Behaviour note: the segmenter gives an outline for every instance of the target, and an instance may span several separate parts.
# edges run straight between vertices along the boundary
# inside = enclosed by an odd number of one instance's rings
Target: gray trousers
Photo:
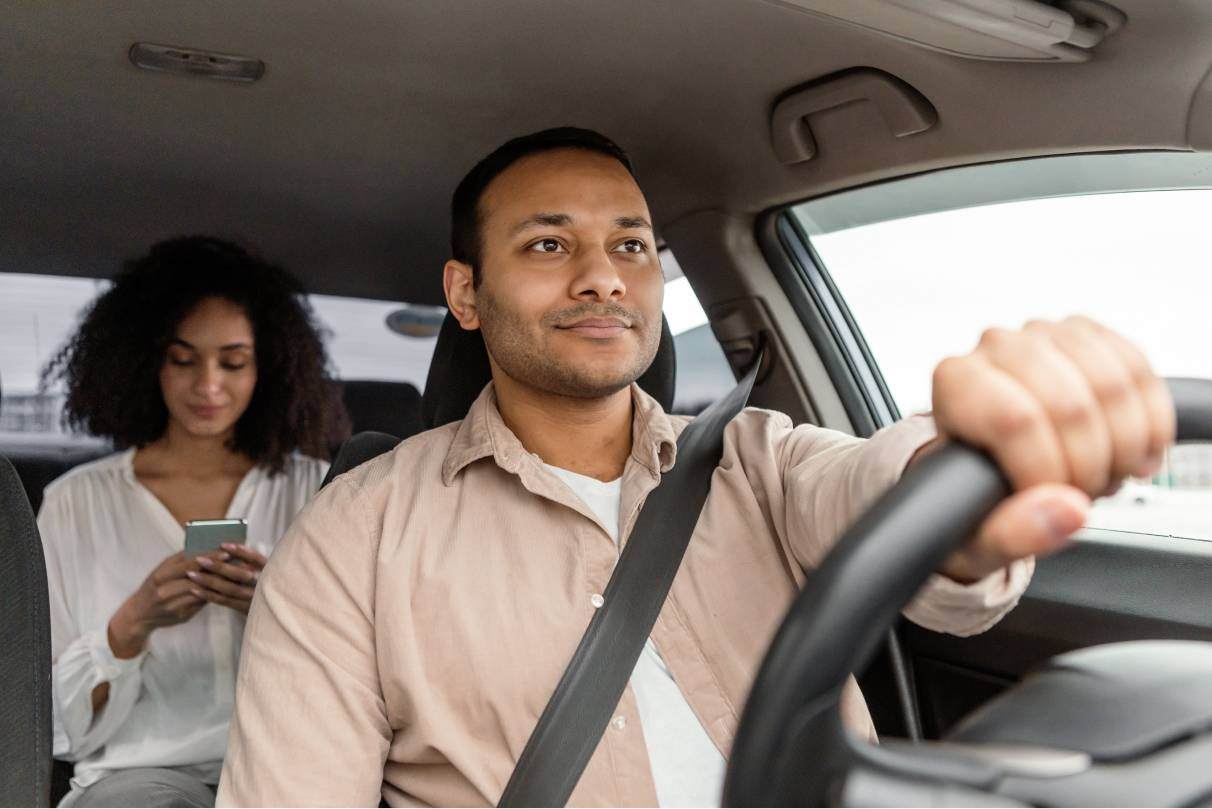
[[[136,768],[116,771],[84,789],[73,788],[61,802],[59,807],[213,807],[215,803],[215,789],[193,776],[172,768]]]

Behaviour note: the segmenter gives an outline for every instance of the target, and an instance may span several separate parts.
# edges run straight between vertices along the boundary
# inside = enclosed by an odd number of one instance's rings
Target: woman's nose
[[[195,390],[199,393],[209,395],[218,391],[221,387],[221,373],[219,368],[215,365],[207,363],[202,363],[199,368],[199,372],[195,380]]]

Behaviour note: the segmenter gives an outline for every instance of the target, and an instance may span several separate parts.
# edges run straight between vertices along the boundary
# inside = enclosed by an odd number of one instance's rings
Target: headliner
[[[6,47],[0,79],[4,116],[0,129],[0,271],[105,276],[156,239],[193,231],[242,239],[298,273],[314,292],[440,303],[440,266],[447,256],[449,194],[475,160],[510,136],[566,123],[600,129],[631,152],[659,227],[710,208],[749,218],[773,206],[866,182],[951,165],[1029,155],[1117,149],[1187,149],[1211,135],[1191,113],[1212,60],[1212,3],[1115,0],[1130,22],[1101,45],[1089,63],[1045,65],[980,62],[933,52],[762,0],[624,0],[620,2],[515,2],[367,0],[355,4],[297,0],[208,2],[150,0],[117,4],[12,3],[5,9]],[[924,134],[893,141],[871,126],[876,113],[865,104],[836,110],[812,119],[822,153],[810,162],[787,168],[771,152],[768,123],[772,103],[786,90],[822,75],[854,66],[872,66],[897,75],[924,93],[939,110],[940,124]],[[263,80],[246,86],[135,69],[126,52],[136,40],[259,57],[268,65]]]

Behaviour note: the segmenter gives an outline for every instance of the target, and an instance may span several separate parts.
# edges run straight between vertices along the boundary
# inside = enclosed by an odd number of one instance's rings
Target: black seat
[[[432,429],[465,417],[471,405],[492,377],[488,357],[480,332],[463,330],[449,313],[439,333],[424,395],[420,398],[422,429]],[[360,432],[345,442],[336,455],[322,486],[337,476],[393,448],[412,432],[398,436],[387,432]],[[662,331],[657,353],[652,364],[638,381],[641,387],[656,399],[668,411],[672,405],[675,387],[676,363],[673,338],[667,323],[662,317]]]
[[[0,806],[45,806],[49,805],[52,750],[51,689],[51,647],[47,577],[41,543],[31,507],[14,466],[0,457],[0,585],[4,593],[0,608],[0,680],[5,686],[0,692]]]
[[[440,331],[421,403],[422,420],[426,429],[432,429],[465,417],[471,405],[492,378],[487,351],[479,331],[463,330],[453,316],[448,313]],[[672,408],[676,379],[676,361],[673,337],[666,320],[662,316],[662,328],[659,346],[653,363],[637,381],[641,388],[656,399],[668,413]]]
[[[404,382],[394,382],[374,380],[346,380],[341,383],[343,400],[350,419],[350,425],[354,433],[374,431],[402,437],[408,437],[422,430],[421,417],[421,394],[414,385]]]
[[[47,436],[45,440],[6,446],[3,451],[15,469],[23,486],[33,512],[37,514],[41,504],[45,487],[50,483],[76,466],[92,461],[112,452],[111,446],[96,443],[80,444],[65,436]]]

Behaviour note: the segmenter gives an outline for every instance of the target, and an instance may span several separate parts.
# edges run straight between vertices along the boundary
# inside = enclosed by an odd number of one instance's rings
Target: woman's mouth
[[[224,406],[214,405],[190,405],[189,410],[197,417],[203,419],[212,419],[218,416],[224,410]]]

